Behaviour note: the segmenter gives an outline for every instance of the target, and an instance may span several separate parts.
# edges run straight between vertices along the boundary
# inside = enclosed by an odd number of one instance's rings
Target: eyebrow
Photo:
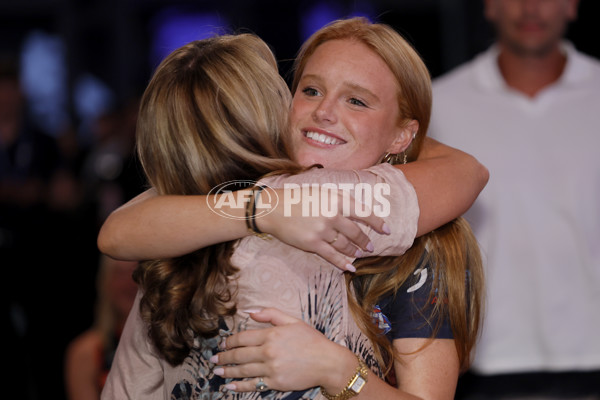
[[[356,91],[367,97],[371,97],[373,101],[381,102],[378,96],[370,90],[358,84],[357,84],[350,82],[344,82],[344,85],[352,90]]]
[[[364,96],[369,97],[372,101],[381,102],[380,98],[376,94],[370,90],[359,84],[348,81],[344,81],[343,86],[353,91],[355,91]],[[307,74],[301,78],[300,82],[302,82],[306,79],[311,79],[316,81],[322,84],[323,80],[320,76],[312,74]]]

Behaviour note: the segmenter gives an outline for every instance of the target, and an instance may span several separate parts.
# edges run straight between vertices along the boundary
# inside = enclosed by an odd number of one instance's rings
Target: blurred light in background
[[[164,57],[177,48],[192,41],[206,38],[217,34],[221,34],[225,33],[228,25],[227,20],[217,12],[191,12],[187,10],[181,10],[177,8],[166,8],[159,12],[150,23],[151,37],[151,64],[154,68],[161,62]]]
[[[352,3],[351,9],[346,8],[342,3],[334,1],[325,1],[316,3],[300,16],[301,19],[300,23],[301,35],[302,42],[308,39],[312,34],[325,25],[334,20],[347,17],[360,16],[366,17],[373,22],[374,18],[374,9],[369,2],[363,1],[356,1]]]
[[[59,37],[48,34],[42,31],[34,30],[24,39],[21,57],[21,84],[30,104],[32,115],[38,127],[48,134],[56,136],[69,124],[68,105],[68,73],[66,65],[66,54],[65,45]]]
[[[98,78],[89,73],[85,73],[78,77],[74,84],[73,95],[74,110],[80,121],[78,129],[79,138],[83,144],[89,145],[94,141],[92,127],[100,116],[112,110],[116,105],[116,96],[108,86]]]

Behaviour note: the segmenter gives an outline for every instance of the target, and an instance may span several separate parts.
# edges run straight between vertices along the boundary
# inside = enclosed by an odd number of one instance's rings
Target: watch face
[[[351,383],[350,389],[356,393],[359,393],[362,389],[366,382],[366,381],[362,376],[358,376],[352,384]]]

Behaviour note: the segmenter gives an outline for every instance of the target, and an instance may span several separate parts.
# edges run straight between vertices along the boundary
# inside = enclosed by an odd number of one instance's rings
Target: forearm
[[[475,157],[431,139],[427,138],[417,161],[397,166],[413,185],[417,194],[420,211],[417,236],[420,236],[460,216],[469,209],[487,183],[489,176],[488,170]]]
[[[369,377],[369,380],[359,395],[354,398],[359,399],[401,400],[413,400],[422,399],[421,397],[415,396],[410,393],[392,386],[380,378],[376,375],[372,373]]]
[[[280,391],[303,390],[320,386],[332,396],[342,391],[356,372],[358,364],[357,356],[348,348],[332,341],[313,327],[274,308],[269,308],[249,314],[257,322],[270,323],[275,327],[240,332],[228,337],[225,342],[223,351],[214,356],[210,361],[220,366],[218,376],[235,379],[230,389],[241,392],[256,391],[256,377],[261,376],[271,389]],[[394,350],[403,358],[393,363],[399,384],[398,389],[381,379],[373,372],[369,372],[366,384],[357,398],[368,399],[412,399],[421,398],[440,400],[449,400],[453,398],[458,376],[458,357],[452,339],[433,340],[429,346],[422,347],[430,339],[396,339],[393,343]]]
[[[158,196],[153,189],[143,193],[111,213],[101,229],[98,238],[98,247],[104,253],[117,259],[137,260],[176,257],[216,243],[239,239],[249,234],[245,218],[247,201],[251,201],[248,190],[237,191],[234,200],[225,194],[206,196]],[[358,217],[353,214],[347,217],[340,212],[335,218],[320,216],[306,217],[300,212],[291,213],[293,217],[284,215],[286,207],[281,205],[257,219],[256,224],[258,229],[302,250],[316,253],[344,271],[349,262],[346,256],[355,257],[357,247],[366,251],[369,249],[369,238],[356,222],[360,220],[381,234],[385,234],[383,227],[384,220],[373,214]],[[260,195],[261,205],[270,204],[268,199],[286,199],[285,189],[267,188]],[[337,233],[344,236],[347,246],[335,248],[328,244]],[[215,202],[217,207],[209,207],[207,200],[214,204],[212,200],[221,198]],[[356,178],[354,172],[346,171],[346,175]],[[334,205],[339,208],[343,208],[343,200]],[[302,203],[293,206],[303,208]]]
[[[336,352],[329,352],[327,359],[322,359],[323,363],[332,364],[325,369],[325,373],[322,374],[323,380],[317,384],[332,395],[338,394],[348,385],[350,378],[354,376],[358,363],[356,355],[348,349],[340,346]],[[359,394],[353,398],[360,399],[377,399],[384,400],[389,399],[402,400],[404,399],[411,400],[420,398],[397,388],[391,385],[382,379],[370,370],[367,378],[367,382]]]
[[[98,246],[101,252],[118,259],[137,260],[175,257],[214,244],[242,238],[248,234],[243,217],[245,208],[231,208],[226,211],[237,218],[227,218],[214,212],[208,207],[205,196],[158,196],[151,190],[140,195],[111,213],[101,228],[98,238]]]
[[[406,338],[404,339],[395,339],[393,345],[396,352],[401,355],[401,360],[394,361],[394,369],[399,387],[395,387],[380,378],[374,373],[370,373],[367,382],[356,399],[411,399],[450,400],[454,398],[459,372],[459,364],[454,341],[450,339]],[[327,353],[328,357],[321,359],[326,368],[322,374],[323,378],[318,384],[324,387],[328,393],[337,394],[347,385],[349,380],[356,371],[357,361],[356,357],[349,349],[340,346]]]
[[[149,190],[116,210],[108,217],[99,233],[98,246],[103,253],[115,258],[132,260],[151,259],[179,256],[213,244],[242,238],[248,234],[245,223],[243,206],[226,211],[237,218],[226,218],[214,212],[208,207],[205,196],[159,196]],[[463,214],[471,205],[487,182],[488,176],[487,170],[472,156],[429,139],[424,146],[421,158],[416,162],[399,166],[416,190],[420,212],[418,223],[417,236],[424,234]],[[283,238],[275,234],[279,239],[302,249],[316,252],[339,267],[344,266],[344,258],[328,245],[325,250],[314,247],[315,239],[289,240],[284,238],[295,235],[287,218],[282,223],[291,233]],[[367,236],[352,235],[352,241],[364,249],[368,241]],[[334,227],[339,231],[357,230],[351,227],[344,228],[338,225]],[[375,221],[362,220],[375,227],[379,224]],[[268,227],[268,219],[261,219],[260,223]],[[322,217],[321,226],[327,220]],[[266,228],[264,232],[275,233]],[[343,252],[351,257],[350,252]],[[316,231],[317,236],[323,232]]]

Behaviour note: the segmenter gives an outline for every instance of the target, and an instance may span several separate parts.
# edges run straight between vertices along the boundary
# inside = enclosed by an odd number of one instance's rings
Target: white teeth
[[[326,144],[331,144],[333,145],[340,144],[343,143],[339,140],[330,136],[328,136],[324,134],[320,134],[316,132],[310,132],[310,131],[306,133],[306,137],[319,142]]]

